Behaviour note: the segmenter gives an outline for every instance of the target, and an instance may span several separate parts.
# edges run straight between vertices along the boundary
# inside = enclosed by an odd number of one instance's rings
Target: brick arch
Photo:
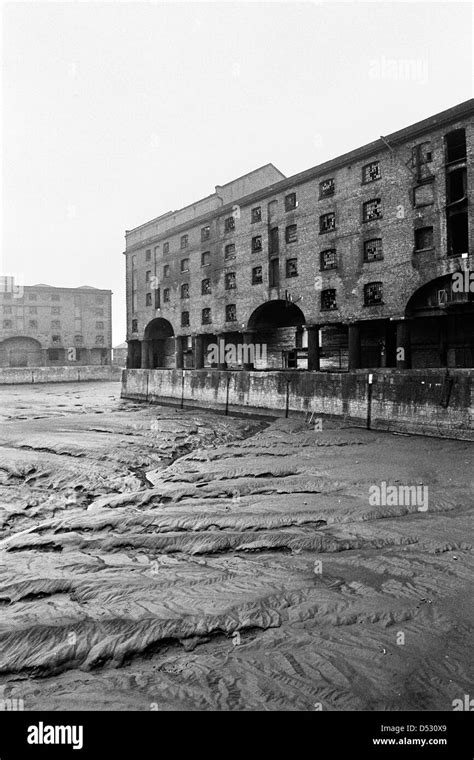
[[[43,356],[41,343],[37,340],[26,336],[14,336],[4,340],[0,344],[0,366],[22,367],[27,366],[42,366],[43,362]]]

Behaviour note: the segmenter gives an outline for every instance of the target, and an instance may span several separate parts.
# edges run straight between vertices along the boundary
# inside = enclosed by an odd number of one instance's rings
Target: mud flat
[[[473,445],[467,442],[376,433],[326,422],[322,431],[310,428],[301,420],[257,421],[122,401],[116,382],[2,388],[0,418],[0,697],[23,700],[25,709],[212,710],[453,710],[452,701],[472,692],[471,646],[473,629],[472,578]],[[428,509],[422,512],[416,504],[373,504],[369,498],[370,488],[382,484],[428,487]]]

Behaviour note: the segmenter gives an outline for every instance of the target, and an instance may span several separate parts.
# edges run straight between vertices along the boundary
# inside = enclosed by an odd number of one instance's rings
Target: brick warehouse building
[[[205,367],[209,366],[269,369],[302,367],[306,369],[380,367],[474,367],[474,284],[469,288],[469,272],[473,270],[473,216],[468,190],[473,187],[473,99],[287,179],[270,164],[216,189],[214,194],[180,210],[169,212],[126,233],[127,320],[128,368]],[[216,360],[207,349],[222,340],[222,345],[266,346],[264,357],[220,355]]]
[[[12,277],[2,277],[0,291],[0,366],[4,367],[92,365],[110,364],[112,339],[111,322],[111,291],[87,286],[76,288],[61,288],[42,284],[31,286],[15,285]]]

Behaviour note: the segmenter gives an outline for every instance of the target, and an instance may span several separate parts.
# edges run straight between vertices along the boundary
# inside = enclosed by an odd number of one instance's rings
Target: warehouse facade
[[[469,101],[287,179],[271,164],[218,188],[212,195],[178,211],[169,212],[126,233],[127,322],[128,368],[167,368],[324,369],[455,367],[474,367],[474,234],[472,213],[474,101]]]
[[[64,288],[45,285],[23,286],[15,282],[13,277],[2,276],[0,284],[0,366],[5,367],[92,365],[110,364],[112,340],[111,311],[111,291],[87,286],[76,288]]]

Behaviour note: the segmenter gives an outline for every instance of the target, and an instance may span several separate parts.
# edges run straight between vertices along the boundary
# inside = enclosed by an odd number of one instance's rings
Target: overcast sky
[[[287,177],[472,97],[472,4],[416,2],[381,3],[271,3],[121,3],[117,2],[13,3],[3,4],[3,38],[2,137],[3,175],[2,274],[16,274],[26,284],[44,283],[72,287],[86,284],[113,290],[114,345],[125,340],[124,265],[124,231],[211,193],[216,186],[272,161]]]

